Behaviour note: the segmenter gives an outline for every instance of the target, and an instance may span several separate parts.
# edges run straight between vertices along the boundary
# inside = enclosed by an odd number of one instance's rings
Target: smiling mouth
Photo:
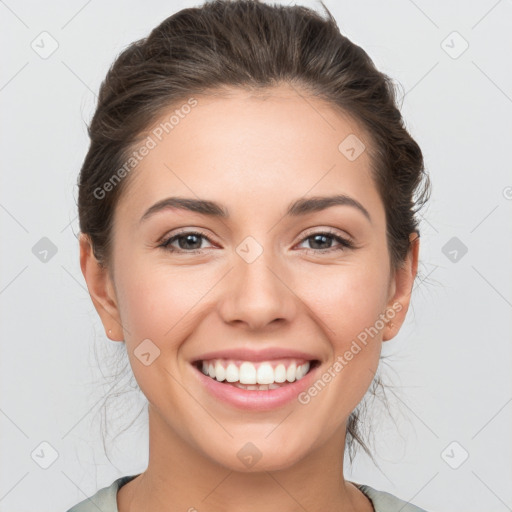
[[[320,364],[320,360],[305,360],[290,358],[258,362],[224,359],[200,360],[192,363],[196,369],[217,382],[248,390],[267,390],[278,389],[301,379]]]

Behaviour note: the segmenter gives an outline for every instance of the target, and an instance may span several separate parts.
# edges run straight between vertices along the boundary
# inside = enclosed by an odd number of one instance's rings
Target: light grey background
[[[512,3],[508,1],[325,1],[344,33],[368,52],[378,67],[404,85],[403,111],[409,130],[421,146],[434,187],[430,207],[423,212],[420,277],[415,288],[407,322],[397,338],[384,345],[384,354],[392,354],[385,376],[397,386],[390,396],[395,422],[374,408],[375,441],[380,470],[361,454],[351,472],[346,466],[346,477],[392,493],[434,512],[512,511],[512,340],[512,167],[511,163],[512,107]],[[0,511],[63,511],[123,475],[144,471],[147,459],[145,414],[114,444],[110,462],[104,455],[99,429],[102,398],[115,382],[108,379],[110,362],[121,345],[106,339],[79,269],[76,209],[76,177],[88,146],[85,123],[91,118],[100,81],[119,52],[177,10],[199,4],[187,1],[26,1],[0,0],[0,41],[3,51],[0,75],[1,147],[2,168],[0,189],[1,257],[0,265],[1,365],[0,429],[1,433]],[[130,423],[144,403],[136,392],[125,394],[111,412],[122,416],[114,429]],[[57,253],[43,262],[31,250],[45,236],[56,246]],[[39,54],[51,50],[52,38],[59,46],[47,59]],[[127,378],[113,389],[126,389]],[[97,367],[96,350],[105,378]]]

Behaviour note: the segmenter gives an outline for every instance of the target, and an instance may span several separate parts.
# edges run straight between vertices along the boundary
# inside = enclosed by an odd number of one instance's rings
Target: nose
[[[229,274],[227,284],[223,291],[223,295],[219,309],[221,317],[226,323],[243,326],[250,330],[258,330],[263,329],[270,325],[274,327],[290,322],[296,314],[298,309],[298,298],[289,284],[290,278],[287,272],[274,260],[270,256],[270,252],[264,251],[258,258],[250,263],[237,256],[232,270]]]

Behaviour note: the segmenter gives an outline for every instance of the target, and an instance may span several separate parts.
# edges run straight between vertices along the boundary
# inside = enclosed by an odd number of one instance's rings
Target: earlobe
[[[391,321],[389,321],[383,331],[382,341],[387,341],[396,336],[405,320],[409,305],[415,278],[417,273],[419,254],[419,233],[411,233],[409,238],[410,244],[409,251],[405,260],[400,268],[396,270],[392,283],[392,295],[385,310],[389,312],[388,316]]]
[[[100,265],[93,252],[92,247],[92,243],[88,235],[81,232],[79,236],[80,254],[80,266],[90,295],[95,308],[101,320],[108,337],[114,341],[123,341],[124,337],[115,291],[108,272],[106,268]]]

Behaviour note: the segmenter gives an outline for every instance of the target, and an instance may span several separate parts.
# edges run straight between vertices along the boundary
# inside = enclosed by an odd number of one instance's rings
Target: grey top
[[[80,502],[66,512],[118,512],[117,503],[117,493],[118,489],[139,475],[131,475],[119,478],[110,485],[99,490],[92,496]],[[357,488],[367,496],[372,503],[375,512],[426,512],[426,511],[408,502],[404,501],[389,493],[377,490],[367,485],[352,482]]]

